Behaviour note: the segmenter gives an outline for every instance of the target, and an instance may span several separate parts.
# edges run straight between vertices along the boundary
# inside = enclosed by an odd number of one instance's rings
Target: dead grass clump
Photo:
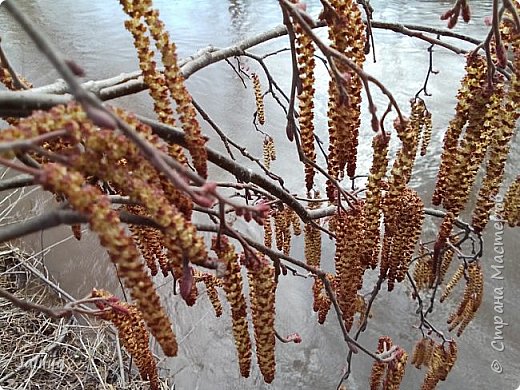
[[[107,324],[84,318],[70,318],[52,319],[39,312],[25,311],[16,307],[6,299],[0,298],[0,376],[0,389],[60,389],[64,388],[77,389],[140,389],[147,388],[146,384],[138,379],[138,373],[130,368],[132,363],[124,350],[120,349],[113,329]],[[44,273],[34,272],[36,265],[32,262],[27,262],[27,257],[14,247],[0,247],[0,287],[21,299],[52,307],[62,307],[67,301],[60,299],[55,291],[49,287],[53,283],[43,277]]]

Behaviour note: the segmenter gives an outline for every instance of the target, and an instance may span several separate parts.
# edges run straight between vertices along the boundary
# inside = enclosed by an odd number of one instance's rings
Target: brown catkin
[[[457,103],[455,116],[451,121],[445,134],[444,139],[443,151],[441,157],[441,162],[437,179],[437,183],[432,198],[433,205],[440,205],[447,193],[452,177],[450,173],[456,163],[457,150],[459,138],[469,118],[471,112],[479,112],[482,108],[481,103],[477,104],[477,100],[481,94],[482,87],[486,81],[486,72],[485,59],[481,56],[468,56],[465,70],[466,74],[461,82],[461,86],[457,94]]]
[[[362,260],[363,252],[362,247],[364,240],[364,227],[363,206],[360,202],[346,212],[338,212],[334,217],[334,231],[336,235],[336,245],[335,264],[337,279],[336,292],[337,300],[341,310],[347,331],[351,329],[356,308],[357,291],[362,288],[362,279],[366,267]]]
[[[507,222],[511,227],[520,226],[520,177],[519,175],[513,183],[512,183],[507,192],[504,199],[504,207],[501,213],[502,216]]]
[[[247,313],[247,306],[243,291],[243,286],[240,266],[234,246],[224,236],[220,236],[220,241],[214,238],[212,244],[212,248],[218,256],[219,260],[225,264],[226,268],[222,281],[223,288],[231,308],[233,330],[233,334],[237,351],[240,372],[243,377],[248,377],[250,372],[251,360],[251,342],[248,328]]]
[[[250,76],[252,77],[255,96],[256,108],[257,109],[256,116],[260,125],[264,125],[265,123],[264,103],[263,98],[259,76],[255,73],[254,73]]]
[[[315,51],[311,37],[305,33],[299,23],[294,22],[294,30],[296,38],[296,48],[299,76],[301,87],[298,95],[299,105],[299,115],[298,119],[300,127],[300,131],[302,150],[306,158],[314,164],[316,161],[316,156],[314,138],[314,103],[313,101],[315,93],[314,83],[315,81],[314,73],[315,63],[314,55]],[[305,180],[307,191],[310,192],[314,184],[314,179],[315,171],[311,164],[305,164]]]
[[[106,248],[112,261],[116,264],[118,273],[121,277],[136,303],[152,333],[167,356],[175,356],[177,352],[177,345],[170,321],[161,306],[159,298],[152,282],[139,259],[138,251],[131,238],[127,236],[120,222],[117,212],[112,210],[109,198],[100,193],[98,188],[86,184],[82,175],[55,164],[49,164],[44,167],[41,176],[37,179],[46,189],[64,194],[72,206],[79,211],[88,215],[90,228],[99,235],[101,244]]]
[[[337,63],[337,71],[344,76],[346,81],[340,87],[334,79],[329,82],[329,103],[328,107],[329,129],[329,140],[328,173],[334,179],[341,179],[345,166],[349,177],[354,177],[356,169],[358,135],[360,124],[360,113],[362,82],[354,71],[343,63]],[[331,47],[343,54],[361,68],[365,59],[365,28],[358,5],[352,0],[334,0],[330,2],[335,12],[323,13],[324,17],[329,29],[329,38],[332,42]],[[327,180],[327,195],[330,201],[334,201],[335,187],[332,181]]]
[[[142,379],[150,381],[150,390],[159,390],[159,379],[155,360],[149,347],[149,339],[145,324],[141,313],[136,306],[120,301],[107,291],[94,289],[91,294],[91,298],[102,298],[102,300],[97,300],[95,303],[99,310],[103,310],[100,316],[104,320],[109,321],[115,326],[118,331],[118,337],[124,347],[134,360]]]
[[[256,343],[256,353],[259,367],[266,383],[270,383],[274,380],[275,370],[275,300],[276,292],[275,271],[273,266],[261,255],[257,253],[257,259],[251,259],[247,261],[251,308],[255,339]]]

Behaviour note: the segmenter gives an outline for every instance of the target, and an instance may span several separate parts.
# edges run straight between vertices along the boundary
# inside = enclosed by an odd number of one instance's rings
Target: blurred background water
[[[277,329],[281,334],[300,333],[302,344],[277,344],[277,375],[272,385],[265,385],[255,365],[249,379],[239,378],[229,315],[216,320],[206,297],[201,297],[194,308],[186,308],[178,296],[173,296],[171,279],[157,278],[156,283],[174,322],[181,350],[177,358],[162,360],[160,365],[175,382],[177,389],[334,389],[344,368],[347,353],[337,321],[331,314],[325,325],[319,326],[312,310],[311,280],[288,276],[280,279],[277,297]],[[492,279],[494,248],[500,228],[490,224],[486,232],[483,267],[486,277],[484,301],[477,316],[460,339],[458,363],[440,389],[516,389],[520,383],[520,342],[519,338],[520,308],[518,296],[520,232],[506,228],[503,237],[505,255],[504,280]],[[20,6],[56,44],[65,53],[85,68],[88,79],[100,79],[139,69],[131,36],[123,27],[125,17],[117,1],[83,0],[37,0],[17,2]],[[281,24],[281,15],[277,1],[219,0],[158,0],[153,3],[159,9],[182,58],[208,45],[223,47]],[[104,287],[120,293],[113,267],[94,236],[86,234],[80,242],[70,239],[70,229],[58,228],[27,237],[19,244],[35,251],[52,247],[45,257],[45,263],[62,288],[81,298],[94,287]],[[251,83],[246,89],[230,66],[220,62],[198,72],[188,80],[189,90],[197,101],[229,136],[260,157],[263,136],[254,129],[252,118],[255,106]],[[456,92],[463,74],[464,58],[441,48],[434,48],[434,68],[440,72],[432,76],[428,88],[432,96],[424,98],[433,115],[434,132],[428,154],[417,161],[411,185],[419,192],[428,207],[437,172],[444,131],[454,112]],[[405,112],[409,111],[409,100],[422,86],[428,67],[427,43],[388,31],[374,30],[376,63],[368,57],[365,68],[390,89]],[[374,350],[378,336],[386,334],[410,352],[421,333],[416,329],[415,302],[409,299],[410,287],[405,283],[390,294],[382,293],[375,301],[372,320],[359,341]],[[0,33],[3,45],[14,67],[37,87],[55,81],[57,74],[6,12],[0,6]],[[266,99],[266,124],[262,129],[274,138],[279,159],[272,164],[274,172],[286,178],[287,188],[303,193],[303,169],[296,161],[295,146],[286,140],[284,113],[269,95]],[[450,1],[371,0],[375,20],[446,27],[438,16],[453,5]],[[316,132],[326,142],[327,70],[317,61]],[[473,19],[469,24],[459,23],[454,30],[480,39],[486,34],[485,17],[491,14],[491,1],[471,2]],[[495,288],[503,288],[503,320],[509,324],[503,330],[504,351],[498,352],[490,346],[495,334],[493,297]],[[284,90],[288,91],[291,78],[289,53],[268,57],[266,62],[273,76]],[[348,383],[348,389],[366,389],[372,361],[359,354],[353,358],[353,373]],[[364,121],[360,133],[358,173],[367,174],[371,162],[371,130],[368,121]],[[151,115],[151,101],[145,92],[112,102],[141,114]],[[24,196],[24,210],[40,213],[53,205],[49,196]],[[510,183],[520,168],[520,149],[515,139],[506,170],[506,183]],[[455,298],[437,307],[432,319],[442,329],[449,313],[459,301]],[[408,367],[402,389],[418,389],[426,372]],[[251,52],[263,54],[289,46],[286,37],[255,47]],[[332,269],[334,244],[324,237],[323,263],[326,268]],[[246,58],[241,60],[243,69],[260,74],[265,87],[266,80],[258,64]],[[255,227],[237,222],[237,227],[260,240],[261,232]],[[302,238],[295,238],[291,254],[298,258],[303,256]],[[222,149],[219,138],[204,124],[211,146]],[[424,238],[433,237],[436,221],[427,217]],[[321,9],[319,0],[308,0],[308,11],[316,17]],[[387,105],[386,98],[374,91],[375,101],[381,114]],[[504,366],[501,374],[494,373],[489,366],[495,358]],[[367,276],[364,292],[371,291],[375,274]],[[212,172],[218,180],[227,180],[231,177],[216,169]],[[22,216],[21,211],[10,213],[10,222]],[[467,44],[451,41],[459,46],[469,48]],[[4,207],[19,193],[3,202]],[[327,37],[323,29],[319,36]]]

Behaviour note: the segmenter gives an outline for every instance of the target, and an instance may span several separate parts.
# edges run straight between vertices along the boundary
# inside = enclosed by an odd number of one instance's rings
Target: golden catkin
[[[383,384],[383,380],[385,376],[386,372],[387,365],[383,362],[374,361],[372,368],[370,379],[370,390],[380,390]],[[392,339],[388,336],[380,336],[378,343],[377,353],[382,353],[389,350],[392,346]]]
[[[424,120],[425,107],[421,100],[416,100],[411,102],[411,112],[410,119],[404,123],[396,122],[394,126],[397,132],[398,136],[402,143],[401,149],[398,151],[397,156],[392,167],[390,178],[388,183],[389,187],[389,198],[396,199],[405,188],[410,180],[417,152],[420,132],[424,125]]]
[[[444,137],[444,142],[437,182],[432,198],[433,205],[440,205],[448,192],[451,185],[451,180],[455,178],[457,184],[460,179],[454,177],[452,173],[457,163],[458,150],[459,138],[463,130],[471,115],[479,114],[483,111],[483,105],[482,92],[486,82],[486,68],[485,59],[481,56],[467,56],[466,73],[457,94],[457,104],[454,118],[451,120]],[[464,164],[463,160],[458,163]]]
[[[15,84],[15,82],[12,77],[8,70],[0,60],[0,83],[4,85],[8,89],[13,91],[16,90],[21,90]],[[32,83],[31,83],[25,78],[19,74],[16,75],[18,79],[23,86],[22,88],[26,88],[28,89],[33,87]]]
[[[172,97],[176,104],[176,110],[185,134],[186,144],[192,158],[193,164],[198,174],[204,178],[207,178],[207,152],[205,148],[206,139],[202,136],[201,127],[196,116],[196,109],[192,102],[192,98],[188,90],[185,85],[184,77],[177,61],[176,46],[169,38],[168,32],[166,32],[164,24],[159,17],[159,12],[155,9],[149,8],[143,13],[151,34],[155,40],[156,46],[160,52],[164,68],[164,74],[166,78],[166,84]]]
[[[315,81],[314,73],[315,63],[314,55],[315,51],[313,44],[312,38],[307,35],[299,24],[295,21],[294,26],[294,30],[296,38],[296,50],[300,83],[301,83],[301,89],[298,96],[299,102],[299,115],[298,119],[300,127],[301,144],[303,152],[306,158],[313,162],[316,162],[316,156],[314,140],[314,103],[313,101],[315,93],[314,83]],[[310,192],[314,184],[314,179],[315,171],[311,164],[305,164],[305,180],[307,191]]]
[[[477,203],[474,210],[472,220],[472,225],[477,232],[481,232],[485,227],[489,220],[489,215],[495,203],[495,200],[504,177],[506,160],[510,150],[510,144],[516,129],[516,124],[520,114],[518,107],[520,100],[520,83],[518,75],[514,75],[511,84],[509,93],[505,97],[505,102],[500,103],[492,110],[488,110],[488,116],[482,120],[488,120],[492,130],[491,141],[486,168],[486,173],[479,191]],[[517,66],[520,66],[520,61],[517,61]]]
[[[355,313],[359,313],[359,323],[360,325],[364,323],[364,322],[367,318],[367,314],[368,314],[368,318],[371,318],[371,314],[367,312],[368,307],[364,297],[363,295],[357,294],[355,304]]]
[[[4,85],[7,89],[12,90],[16,90],[13,79],[7,68],[0,66],[0,83]]]
[[[457,336],[461,335],[468,324],[474,317],[476,312],[481,305],[483,294],[483,274],[479,261],[474,261],[467,266],[467,280],[462,299],[456,311],[452,313],[448,319],[449,329],[451,331],[458,327]]]
[[[388,290],[392,292],[395,282],[402,282],[405,277],[417,242],[419,238],[424,218],[424,205],[416,191],[406,187],[398,197],[393,196],[390,191],[383,200],[383,209],[385,220],[385,229],[381,259],[380,271],[380,275],[388,277]]]
[[[243,292],[241,271],[236,252],[234,247],[225,236],[221,236],[219,241],[214,237],[212,247],[221,262],[225,264],[226,268],[222,281],[222,285],[231,309],[233,329],[233,334],[237,351],[240,372],[243,377],[248,377],[250,372],[251,360],[251,342],[248,327],[246,301]]]
[[[304,254],[306,263],[313,267],[319,268],[320,266],[322,247],[322,242],[321,231],[312,224],[307,222],[304,226]],[[323,282],[319,277],[315,277],[312,289],[313,291],[313,310],[318,313],[318,319],[319,323],[323,324],[330,308],[331,302],[325,291]],[[313,210],[317,209],[321,206],[321,202],[309,202],[309,210]],[[335,278],[331,275],[328,275],[329,282]],[[319,198],[319,193],[315,194],[315,198]],[[319,224],[321,221],[314,221]]]
[[[170,92],[167,85],[165,75],[157,69],[157,66],[154,58],[155,54],[151,47],[150,39],[146,35],[148,28],[140,19],[151,5],[152,2],[127,0],[120,0],[123,10],[131,17],[125,23],[125,28],[133,35],[134,41],[134,45],[137,51],[139,61],[139,65],[142,72],[144,81],[148,87],[149,93],[154,103],[154,110],[161,122],[171,126],[175,125],[175,121],[173,111],[170,105]],[[179,145],[172,143],[169,148],[169,154],[180,162],[185,163],[186,159],[183,150]]]
[[[356,311],[356,306],[357,292],[362,286],[362,280],[366,265],[363,261],[364,223],[363,210],[363,204],[360,202],[346,212],[339,212],[333,217],[334,221],[334,232],[336,235],[336,243],[335,264],[337,279],[336,293],[338,303],[341,309],[346,328],[349,332],[352,326],[354,315]]]
[[[153,284],[139,259],[138,251],[130,237],[126,235],[121,225],[117,212],[111,209],[110,199],[101,193],[98,188],[86,184],[82,175],[55,164],[48,164],[43,167],[43,171],[38,180],[46,189],[64,194],[72,207],[88,216],[91,229],[99,235],[101,244],[106,248],[112,261],[116,264],[118,273],[121,277],[136,303],[152,333],[167,356],[175,356],[177,352],[177,345],[170,321],[161,306],[160,301]]]
[[[397,346],[392,353],[392,358],[387,361],[374,361],[370,378],[370,390],[398,390],[404,376],[408,354],[401,347]],[[377,354],[385,353],[391,349],[393,345],[391,338],[388,336],[382,336],[379,338],[378,345]]]
[[[507,222],[511,227],[520,226],[520,176],[518,176],[514,182],[510,186],[505,196],[504,201],[504,207],[502,212],[502,216]]]
[[[453,163],[448,173],[443,204],[444,208],[457,216],[463,209],[468,199],[479,169],[485,158],[486,153],[491,142],[493,133],[500,129],[501,121],[500,113],[504,94],[504,87],[502,82],[496,82],[491,93],[487,90],[487,86],[482,86],[482,90],[476,91],[477,97],[473,107],[469,111],[466,130],[455,152]]]
[[[88,120],[85,113],[73,102],[65,106],[62,105],[54,107],[48,111],[34,111],[31,116],[22,119],[15,125],[2,130],[0,133],[0,140],[6,142],[18,140],[29,139],[60,129],[66,129],[68,132],[68,139],[71,145],[77,145],[81,136],[79,122]],[[10,150],[0,154],[3,158],[14,158],[15,154]]]
[[[441,304],[446,298],[448,298],[451,293],[455,287],[462,278],[464,276],[464,272],[465,268],[464,264],[460,264],[459,266],[448,282],[441,296],[440,300]]]
[[[314,299],[313,306],[313,310],[318,313],[318,323],[323,325],[325,321],[332,304],[330,299],[325,288],[323,281],[316,276],[313,286],[313,295]],[[337,290],[337,281],[334,275],[330,273],[327,273],[326,277],[328,281],[331,285],[333,290]]]
[[[392,290],[396,281],[400,282],[404,279],[412,253],[420,233],[424,215],[423,211],[424,205],[417,193],[406,187],[411,177],[416,155],[420,131],[423,126],[425,107],[421,100],[411,101],[411,115],[409,120],[405,123],[396,122],[394,125],[402,144],[393,165],[388,183],[388,190],[381,203],[384,217],[385,230],[381,252],[380,275],[388,275],[388,290]],[[405,250],[404,256],[401,256],[401,250]],[[375,260],[371,260],[372,265]]]
[[[3,84],[7,89],[12,91],[19,90],[12,76],[7,68],[0,59],[0,84]],[[2,119],[12,126],[19,124],[19,118],[9,117],[0,117]],[[17,75],[18,79],[23,85],[26,88],[33,88],[32,84],[27,81],[26,79],[19,75]]]
[[[113,110],[115,114],[142,136],[155,147],[166,154],[172,154],[171,146],[166,143],[155,134],[153,134],[152,129],[147,125],[139,121],[135,115],[119,108],[114,108]],[[191,218],[193,202],[189,195],[178,189],[163,173],[159,173],[156,179],[170,203],[175,205],[184,215],[188,220]]]
[[[169,267],[168,260],[163,252],[163,248],[161,244],[161,239],[160,232],[153,228],[146,226],[130,225],[129,229],[132,233],[132,237],[140,251],[153,277],[158,273],[157,262],[161,263],[161,269],[164,276],[169,275]],[[146,216],[145,210],[142,206],[134,205],[127,205],[126,210],[130,213],[142,216]]]
[[[435,344],[430,355],[428,366],[428,371],[420,390],[434,390],[439,382],[440,381],[445,381],[448,375],[455,363],[458,349],[455,341],[449,341],[447,346],[440,344]]]
[[[428,366],[431,355],[432,350],[430,346],[433,341],[432,339],[426,337],[422,337],[416,344],[412,356],[411,364],[414,365],[418,370],[423,366]]]
[[[267,248],[271,248],[272,246],[272,240],[273,236],[271,212],[264,220],[263,226],[264,236],[264,244]]]
[[[423,129],[420,150],[420,154],[421,156],[425,156],[427,152],[427,149],[431,141],[432,131],[432,114],[425,107],[424,118],[424,127]]]
[[[252,316],[256,346],[256,353],[259,367],[265,382],[270,383],[274,380],[275,370],[275,300],[276,292],[275,271],[273,266],[267,262],[261,254],[257,254],[258,261],[253,259],[246,260],[246,264],[248,269],[248,275]]]
[[[278,250],[283,251],[284,255],[289,255],[291,246],[291,241],[292,235],[290,229],[292,221],[291,214],[292,210],[284,205],[281,205],[280,208],[275,209],[273,213],[274,220],[275,224],[275,236],[276,246]]]
[[[364,211],[366,231],[365,236],[364,251],[366,251],[365,256],[370,259],[369,265],[373,270],[377,265],[379,250],[380,232],[381,208],[382,196],[381,181],[385,177],[388,164],[388,137],[384,137],[381,133],[374,137],[372,142],[373,154],[373,158],[372,165],[368,179]]]
[[[265,123],[264,103],[263,99],[263,95],[261,90],[261,86],[259,77],[256,73],[252,73],[251,77],[252,77],[255,96],[255,98],[257,113],[256,111],[258,121],[260,125],[264,125]]]
[[[284,211],[285,211],[285,216],[287,220],[292,228],[292,233],[293,231],[294,235],[298,236],[302,234],[301,222],[299,217],[297,213],[292,209],[288,207],[286,207]]]
[[[198,174],[205,178],[207,177],[207,153],[205,147],[206,140],[202,135],[200,125],[196,117],[196,111],[192,102],[192,98],[185,85],[184,77],[177,62],[176,45],[170,41],[169,34],[165,30],[164,24],[159,17],[159,12],[152,8],[151,1],[120,0],[124,10],[131,18],[126,24],[141,24],[144,28],[142,34],[146,31],[146,26],[139,21],[144,18],[150,34],[154,40],[157,48],[161,54],[161,58],[164,66],[164,80],[166,89],[169,90],[170,96],[176,103],[176,110],[179,116],[182,127],[185,133],[185,138],[187,146]],[[161,93],[165,93],[164,84],[161,87]],[[151,63],[151,57],[147,62]]]
[[[328,173],[333,179],[341,179],[346,165],[348,177],[354,177],[356,169],[358,135],[360,123],[360,110],[362,83],[356,73],[350,68],[339,61],[336,65],[338,72],[345,78],[340,88],[333,79],[329,83],[329,103],[328,107],[329,129],[329,140]],[[365,58],[364,48],[365,44],[365,28],[358,5],[352,0],[334,0],[330,2],[336,13],[323,13],[329,28],[329,38],[332,42],[331,47],[343,54],[358,66],[362,68]],[[331,202],[334,198],[335,189],[333,183],[328,179],[327,184],[327,195]]]
[[[454,250],[450,248],[446,250],[442,256],[440,267],[439,278],[439,283],[443,283],[446,274],[452,262],[454,255]]]
[[[275,228],[275,240],[276,246],[279,251],[282,251],[284,246],[284,237],[287,227],[287,223],[283,217],[283,212],[277,208],[273,210],[272,217],[274,222]]]
[[[435,275],[432,257],[428,254],[426,254],[418,259],[415,264],[412,276],[417,289],[418,291],[422,290],[432,288],[435,282]],[[415,291],[413,296],[415,299]]]
[[[265,167],[265,168],[269,170],[271,165],[271,162],[276,160],[276,154],[273,137],[267,136],[264,138],[263,145],[263,163]]]
[[[80,170],[94,174],[111,183],[124,194],[141,203],[145,207],[146,211],[163,229],[163,245],[174,253],[179,247],[183,252],[184,256],[191,262],[197,264],[205,263],[207,257],[207,253],[203,238],[199,235],[191,222],[171,204],[165,196],[159,183],[155,183],[156,172],[149,169],[150,165],[140,154],[136,147],[127,140],[110,131],[95,131],[83,126],[83,131],[86,137],[85,143],[87,150],[78,158],[74,160],[74,165]],[[128,171],[127,167],[121,167],[110,163],[126,156],[129,165],[133,167],[134,171]],[[149,178],[147,181],[142,178]],[[110,153],[105,152],[110,149]]]
[[[408,355],[401,347],[399,347],[394,354],[394,358],[389,362],[385,379],[383,385],[384,390],[399,390],[402,381],[404,377]]]
[[[109,321],[115,326],[118,331],[118,336],[123,346],[133,359],[139,371],[141,379],[150,381],[150,390],[156,390],[160,389],[156,363],[149,346],[149,339],[147,330],[141,313],[136,306],[120,301],[107,291],[94,289],[91,294],[91,298],[102,298],[102,300],[97,300],[95,303],[99,310],[103,310],[100,316],[103,320]]]
[[[453,228],[455,220],[455,215],[451,212],[447,212],[443,219],[441,224],[434,244],[433,253],[433,266],[436,274],[441,264],[442,258],[441,256],[444,250],[446,250],[448,240]]]
[[[222,305],[219,298],[217,287],[222,287],[221,281],[216,277],[210,273],[204,272],[198,277],[205,285],[208,298],[215,312],[216,317],[220,317],[223,312]]]
[[[321,231],[310,223],[306,223],[304,229],[304,252],[306,263],[311,266],[319,268],[320,264],[321,252]]]

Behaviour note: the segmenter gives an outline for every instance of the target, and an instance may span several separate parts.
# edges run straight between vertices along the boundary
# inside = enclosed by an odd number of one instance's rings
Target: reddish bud
[[[78,241],[81,240],[81,225],[79,224],[73,224],[72,226],[71,224],[71,229],[74,236]]]
[[[212,207],[215,202],[215,198],[214,194],[216,190],[216,183],[207,181],[204,185],[197,189],[193,196],[193,200],[199,205],[203,207]]]
[[[468,23],[470,21],[471,17],[471,11],[469,6],[466,2],[462,8],[462,17],[464,21],[464,22]]]
[[[371,121],[371,126],[373,131],[375,132],[379,132],[380,129],[379,122],[376,116],[374,115],[373,114]]]
[[[298,333],[293,333],[287,336],[286,337],[287,342],[293,342],[297,344],[302,342],[302,338],[301,337]]]
[[[130,313],[128,309],[122,305],[118,303],[112,303],[107,301],[107,304],[111,307],[114,312],[125,315],[129,315]]]
[[[65,62],[69,68],[76,76],[83,77],[85,76],[85,72],[83,68],[74,61],[72,60],[66,59]]]
[[[358,350],[357,346],[350,342],[347,342],[349,349],[353,352],[351,353],[355,354],[359,353],[359,348]]]
[[[507,64],[507,57],[505,49],[503,45],[501,43],[500,45],[496,47],[497,62],[497,66],[503,69],[504,68],[506,68]]]
[[[97,126],[108,129],[115,129],[118,127],[116,121],[109,113],[104,110],[94,107],[88,103],[85,107],[86,112],[91,121]]]
[[[458,19],[458,17],[454,15],[449,20],[447,27],[450,29],[454,28],[456,26]]]
[[[451,17],[452,17],[453,13],[453,10],[450,9],[440,16],[441,21],[442,20],[446,20]]]
[[[179,282],[180,286],[180,293],[182,298],[186,301],[188,305],[190,305],[191,297],[191,292],[194,280],[192,268],[188,265],[185,264],[183,268],[183,276]]]

